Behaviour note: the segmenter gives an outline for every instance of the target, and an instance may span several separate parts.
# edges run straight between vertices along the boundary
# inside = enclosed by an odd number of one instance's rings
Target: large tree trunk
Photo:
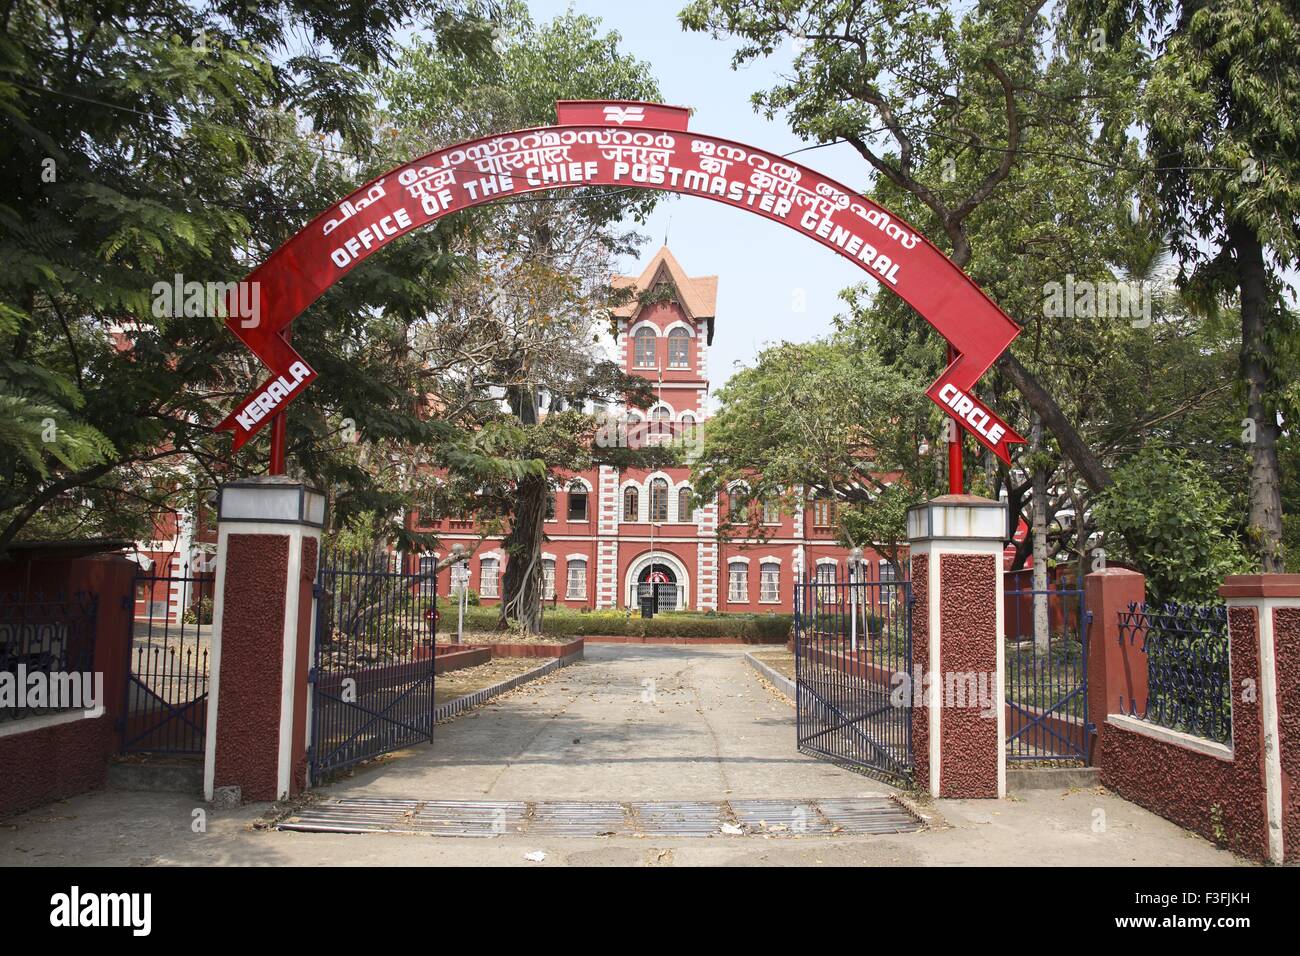
[[[1279,432],[1275,409],[1270,397],[1281,384],[1273,381],[1276,357],[1267,333],[1267,325],[1274,312],[1268,300],[1268,284],[1262,246],[1254,230],[1243,222],[1231,222],[1228,229],[1237,262],[1242,330],[1240,373],[1246,390],[1247,416],[1254,425],[1255,442],[1249,448],[1249,488],[1248,537],[1258,556],[1262,573],[1280,573],[1284,571],[1284,560],[1281,549],[1282,529],[1282,508],[1277,443]]]
[[[543,596],[544,577],[541,562],[541,551],[544,533],[544,521],[549,491],[547,479],[542,476],[531,476],[519,482],[519,500],[503,549],[508,557],[503,583],[498,629],[507,629],[511,619],[517,621],[528,634],[540,634],[542,630]]]
[[[508,630],[512,619],[518,622],[526,633],[539,635],[542,631],[542,599],[543,577],[541,559],[545,515],[549,494],[549,485],[546,476],[530,476],[518,482],[518,502],[511,521],[511,529],[503,543],[507,564],[503,580],[497,630]],[[510,389],[509,398],[512,410],[525,427],[538,423],[537,391],[530,383]]]

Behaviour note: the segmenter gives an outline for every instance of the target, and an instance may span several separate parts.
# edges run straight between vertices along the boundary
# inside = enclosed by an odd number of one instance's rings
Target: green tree
[[[1249,464],[1249,541],[1265,572],[1283,571],[1283,508],[1278,454],[1279,414],[1292,421],[1299,410],[1286,394],[1297,368],[1297,324],[1283,300],[1283,272],[1300,261],[1300,140],[1295,119],[1300,111],[1300,12],[1289,0],[1263,0],[1250,4],[1209,0],[1092,0],[1075,4],[1080,26],[1103,28],[1108,36],[1141,36],[1155,56],[1142,100],[1143,117],[1150,127],[1150,150],[1158,175],[1161,218],[1181,262],[1183,285],[1206,302],[1235,301],[1241,311],[1240,379],[1245,401],[1245,434]]]
[[[1062,175],[1042,161],[1030,174],[1022,172],[1030,159],[1056,153],[1056,164],[1069,155],[1061,143],[1094,149],[1094,177],[1114,179],[1114,159],[1131,149],[1124,132],[1132,112],[1131,46],[1091,61],[1060,55],[1064,40],[1041,0],[996,0],[958,9],[943,0],[908,0],[771,2],[767,0],[693,0],[680,15],[684,27],[741,40],[732,62],[737,67],[774,52],[782,44],[797,44],[793,73],[754,97],[755,108],[770,117],[783,112],[795,133],[821,144],[842,141],[851,144],[875,175],[873,194],[948,248],[951,258],[985,287],[1018,268],[1017,260],[978,255],[975,233],[984,241],[981,220],[996,215],[1028,185],[1048,215],[1019,223],[1040,262],[1055,251],[1051,233],[1058,220],[1068,224],[1102,191],[1067,189],[1058,206],[1051,202]],[[1007,351],[995,365],[1051,431],[1080,478],[1095,490],[1107,485],[1108,472],[1042,378],[1021,359],[1023,348]],[[1010,315],[1026,320],[1015,304],[995,295]],[[1114,206],[1108,202],[1103,216],[1090,216],[1093,231]],[[932,340],[936,366],[943,356],[939,343]],[[1081,175],[1082,163],[1067,174]]]
[[[444,307],[428,315],[415,343],[426,368],[426,386],[442,418],[475,435],[474,443],[516,469],[482,469],[483,459],[448,463],[446,482],[430,486],[425,514],[468,513],[501,529],[508,560],[502,586],[499,626],[541,632],[544,524],[549,498],[567,474],[604,464],[662,461],[666,452],[601,446],[595,409],[605,405],[649,400],[645,380],[627,375],[605,356],[601,340],[609,332],[608,311],[623,300],[609,284],[617,254],[635,251],[642,239],[620,225],[627,218],[642,219],[658,198],[651,193],[588,189],[535,195],[461,214],[463,237],[453,246],[472,267]],[[556,100],[591,98],[658,100],[660,93],[648,65],[622,52],[617,33],[601,33],[598,19],[570,13],[536,26],[521,3],[513,3],[503,11],[493,60],[474,59],[416,42],[383,78],[395,150],[409,155],[468,138],[553,122]]]
[[[12,0],[0,6],[0,168],[8,188],[0,206],[0,419],[0,552],[20,533],[105,533],[147,538],[153,514],[177,503],[190,506],[231,467],[227,437],[213,438],[210,428],[263,373],[212,312],[174,314],[155,287],[175,280],[224,282],[240,278],[321,209],[349,189],[374,154],[369,76],[388,57],[395,29],[411,20],[429,23],[441,42],[457,50],[486,52],[491,26],[460,0],[247,4],[145,0],[52,3]],[[420,419],[402,367],[384,360],[403,309],[445,283],[451,270],[436,232],[396,248],[321,299],[296,326],[297,344],[323,374],[291,418],[295,467],[303,467],[306,449],[324,442],[343,406],[370,410],[371,438],[398,432],[428,441],[448,437],[445,429]],[[239,463],[241,471],[266,452],[259,441]]]
[[[780,343],[761,352],[754,366],[738,371],[718,392],[719,412],[705,424],[703,453],[693,465],[692,483],[698,497],[707,499],[741,481],[747,490],[736,500],[757,504],[779,502],[787,512],[814,495],[843,503],[838,530],[842,541],[851,546],[878,545],[897,566],[899,549],[906,537],[905,508],[935,491],[936,470],[931,461],[940,450],[921,449],[917,436],[937,431],[938,413],[924,395],[924,384],[879,361],[873,351],[855,347],[849,334],[805,344]],[[762,537],[761,507],[732,508],[719,533]]]
[[[1225,575],[1244,572],[1250,564],[1234,531],[1227,497],[1202,466],[1181,455],[1153,449],[1139,454],[1115,471],[1115,481],[1100,498],[1097,507],[1097,520],[1107,535],[1107,558],[1132,561],[1146,573],[1149,603],[1172,601],[1200,604],[1212,603]]]

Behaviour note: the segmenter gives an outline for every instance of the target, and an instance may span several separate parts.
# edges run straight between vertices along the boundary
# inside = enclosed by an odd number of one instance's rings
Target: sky
[[[830,332],[832,316],[843,311],[839,290],[863,281],[863,272],[842,257],[775,222],[704,199],[667,193],[641,231],[650,237],[639,260],[625,259],[619,271],[638,275],[665,239],[688,275],[719,275],[715,337],[709,360],[712,389],[721,386],[739,364],[750,365],[766,342],[810,340]],[[695,108],[689,128],[783,154],[811,144],[796,137],[779,116],[771,122],[753,111],[750,94],[770,87],[792,61],[793,51],[785,48],[771,58],[733,72],[730,62],[736,43],[682,30],[676,16],[686,0],[528,0],[534,20],[541,23],[569,10],[602,18],[604,30],[621,34],[623,51],[651,64],[666,103]],[[861,191],[868,183],[868,166],[849,146],[836,144],[800,154],[799,162]]]

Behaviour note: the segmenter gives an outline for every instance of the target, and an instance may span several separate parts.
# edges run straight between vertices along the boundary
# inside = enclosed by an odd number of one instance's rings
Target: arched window
[[[653,522],[666,522],[668,517],[668,482],[662,478],[656,478],[650,483],[649,514],[649,520]]]
[[[567,520],[583,522],[588,521],[588,494],[584,485],[578,482],[573,482],[568,489],[568,503]]]
[[[837,568],[835,563],[829,561],[817,564],[815,575],[815,579],[817,583],[816,591],[820,602],[824,604],[835,603],[840,596],[837,584]]]
[[[773,497],[769,497],[764,499],[763,505],[762,520],[764,524],[779,524],[781,519],[781,510],[779,500]]]
[[[743,485],[732,489],[729,495],[728,521],[733,524],[743,524],[748,522],[748,491]]]
[[[779,588],[780,564],[773,562],[765,562],[760,565],[760,590],[759,601],[766,603],[779,603]]]
[[[419,558],[420,589],[422,596],[431,597],[436,596],[437,580],[437,555],[427,554]]]
[[[634,367],[641,368],[657,368],[656,355],[656,342],[657,338],[655,330],[647,326],[643,326],[634,334]]]
[[[498,577],[499,568],[497,559],[493,557],[483,557],[480,562],[480,596],[494,598],[499,596]]]
[[[587,595],[587,564],[585,559],[574,558],[569,560],[567,564],[566,593],[566,600],[585,600]]]
[[[684,487],[678,490],[678,522],[688,522],[692,520],[692,490],[688,487]]]
[[[548,491],[545,515],[545,520],[552,521],[556,519],[556,493],[553,491]]]
[[[650,426],[646,436],[647,442],[655,444],[664,441],[671,440],[672,430],[671,422],[672,414],[669,409],[662,405],[653,409],[650,413]]]
[[[639,520],[639,494],[637,488],[630,486],[624,490],[623,501],[623,522],[635,522]]]
[[[670,331],[668,337],[668,364],[670,368],[677,368],[684,369],[689,367],[689,348],[690,334],[685,328],[677,327]]]
[[[834,500],[822,498],[816,498],[813,504],[813,528],[818,529],[828,529],[834,526],[836,519],[836,509]]]
[[[555,571],[556,567],[554,559],[543,559],[542,565],[543,577],[543,598],[548,600],[555,599]]]

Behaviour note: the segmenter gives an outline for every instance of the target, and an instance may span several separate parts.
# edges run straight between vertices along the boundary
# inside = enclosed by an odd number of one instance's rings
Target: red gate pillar
[[[907,519],[914,604],[912,613],[913,747],[916,783],[935,797],[964,798],[996,798],[1005,796],[1005,738],[1006,732],[1003,630],[1003,551],[1007,536],[1006,508],[1002,503],[970,495],[946,495],[909,509]]]
[[[1148,662],[1138,627],[1130,627],[1126,636],[1121,626],[1121,615],[1127,613],[1131,605],[1145,604],[1145,576],[1138,572],[1121,568],[1106,568],[1084,576],[1086,610],[1092,616],[1087,646],[1088,720],[1093,729],[1088,751],[1091,759],[1098,736],[1109,714],[1141,715],[1146,712],[1148,700]]]
[[[1232,688],[1232,732],[1234,759],[1244,764],[1250,756],[1258,762],[1258,783],[1268,859],[1275,864],[1300,860],[1300,574],[1258,574],[1227,576],[1218,594],[1225,599],[1228,610]]]
[[[325,495],[297,481],[276,476],[228,483],[221,489],[218,506],[218,544],[213,616],[213,638],[203,791],[209,801],[223,788],[238,788],[242,800],[280,800],[306,788],[308,682],[314,605],[313,588],[325,510]]]

